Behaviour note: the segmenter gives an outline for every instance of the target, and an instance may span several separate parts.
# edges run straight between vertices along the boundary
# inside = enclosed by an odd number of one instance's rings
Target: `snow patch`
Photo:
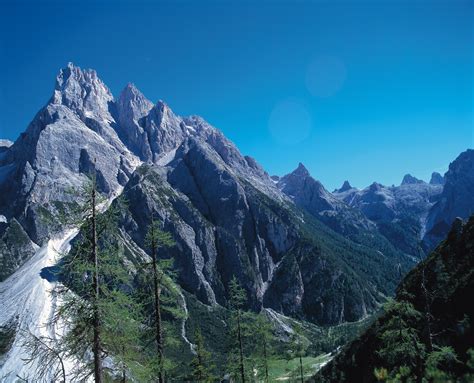
[[[38,249],[34,256],[12,275],[0,284],[0,326],[5,326],[14,323],[17,330],[17,334],[11,348],[4,357],[0,367],[0,382],[7,383],[18,381],[18,376],[27,377],[30,372],[34,371],[36,361],[27,366],[23,359],[28,355],[22,345],[23,341],[22,337],[18,335],[18,331],[29,331],[37,336],[47,336],[54,339],[57,335],[57,331],[49,325],[49,321],[55,311],[56,305],[50,293],[56,282],[50,282],[41,276],[41,272],[44,268],[54,266],[57,262],[59,255],[69,251],[71,241],[78,233],[77,228],[65,232],[61,235],[48,241],[45,245]]]

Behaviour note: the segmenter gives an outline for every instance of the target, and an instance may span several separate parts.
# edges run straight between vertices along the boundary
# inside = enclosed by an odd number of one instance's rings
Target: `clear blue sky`
[[[302,163],[331,190],[347,179],[360,188],[376,180],[385,184],[399,183],[406,172],[426,179],[433,170],[445,171],[449,163],[462,151],[473,146],[474,2],[467,0],[419,1],[415,0],[277,2],[225,1],[206,3],[176,1],[167,3],[131,1],[127,2],[3,1],[0,6],[0,136],[14,140],[51,96],[57,71],[71,61],[82,67],[95,69],[116,96],[127,82],[134,82],[151,101],[165,100],[176,113],[183,115],[198,114],[223,131],[246,154],[253,156],[272,174],[284,174]]]

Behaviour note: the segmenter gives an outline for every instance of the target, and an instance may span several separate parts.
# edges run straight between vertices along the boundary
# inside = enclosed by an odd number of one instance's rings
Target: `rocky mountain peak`
[[[449,169],[446,173],[444,177],[445,182],[440,197],[438,201],[429,212],[426,223],[426,234],[424,238],[424,243],[427,249],[432,249],[443,239],[448,232],[451,225],[457,217],[467,218],[474,213],[474,195],[471,190],[474,190],[474,150],[469,149],[462,153],[449,165]]]
[[[296,176],[303,178],[309,177],[310,175],[310,174],[306,167],[300,162],[298,165],[298,166],[291,174],[291,175]]]
[[[384,186],[376,182],[374,182],[369,186],[369,190],[373,192],[379,191],[382,190],[383,187]]]
[[[342,188],[337,189],[336,192],[344,192],[349,190],[353,188],[349,182],[350,181],[345,180],[342,186],[340,187]]]
[[[415,184],[424,183],[424,181],[418,179],[410,174],[406,174],[403,178],[401,185]]]
[[[437,172],[433,172],[429,183],[432,185],[444,185],[445,181],[443,176],[439,173]]]
[[[117,106],[121,118],[125,117],[128,120],[133,120],[137,121],[148,113],[153,107],[153,103],[146,98],[134,84],[128,83],[121,93],[117,102]]]
[[[65,68],[61,69],[56,78],[55,90],[51,102],[53,104],[62,104],[86,117],[99,116],[108,113],[109,103],[113,101],[113,95],[107,87],[99,78],[95,70],[90,69],[84,70],[70,62]]]

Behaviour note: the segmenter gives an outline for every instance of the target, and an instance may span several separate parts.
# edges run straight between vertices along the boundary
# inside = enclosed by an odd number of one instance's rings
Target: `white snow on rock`
[[[55,303],[50,293],[56,283],[42,278],[40,274],[43,268],[54,266],[57,262],[59,255],[69,251],[71,241],[78,233],[78,229],[68,230],[68,231],[57,237],[50,240],[38,250],[34,256],[18,270],[6,280],[0,283],[0,326],[7,326],[14,323],[16,330],[29,331],[37,336],[47,336],[55,339],[58,330],[50,327],[48,323],[55,310]],[[27,366],[23,359],[28,356],[22,345],[24,340],[18,332],[11,348],[0,362],[0,381],[6,383],[18,381],[18,376],[26,378],[35,368],[35,362]]]

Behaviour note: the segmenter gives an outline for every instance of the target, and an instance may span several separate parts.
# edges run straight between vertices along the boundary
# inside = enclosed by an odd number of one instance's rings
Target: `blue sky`
[[[360,188],[376,181],[386,184],[398,184],[406,172],[425,179],[435,170],[442,172],[460,152],[473,147],[474,37],[474,6],[471,0],[415,1],[402,0],[360,1],[249,1],[191,2],[57,1],[6,1],[0,7],[0,136],[14,140],[51,96],[57,71],[71,61],[82,67],[95,69],[116,97],[127,82],[133,82],[152,101],[164,99],[177,114],[198,114],[223,131],[246,154],[253,156],[272,174],[284,174],[303,162],[315,178],[319,179],[331,190],[347,179]]]

